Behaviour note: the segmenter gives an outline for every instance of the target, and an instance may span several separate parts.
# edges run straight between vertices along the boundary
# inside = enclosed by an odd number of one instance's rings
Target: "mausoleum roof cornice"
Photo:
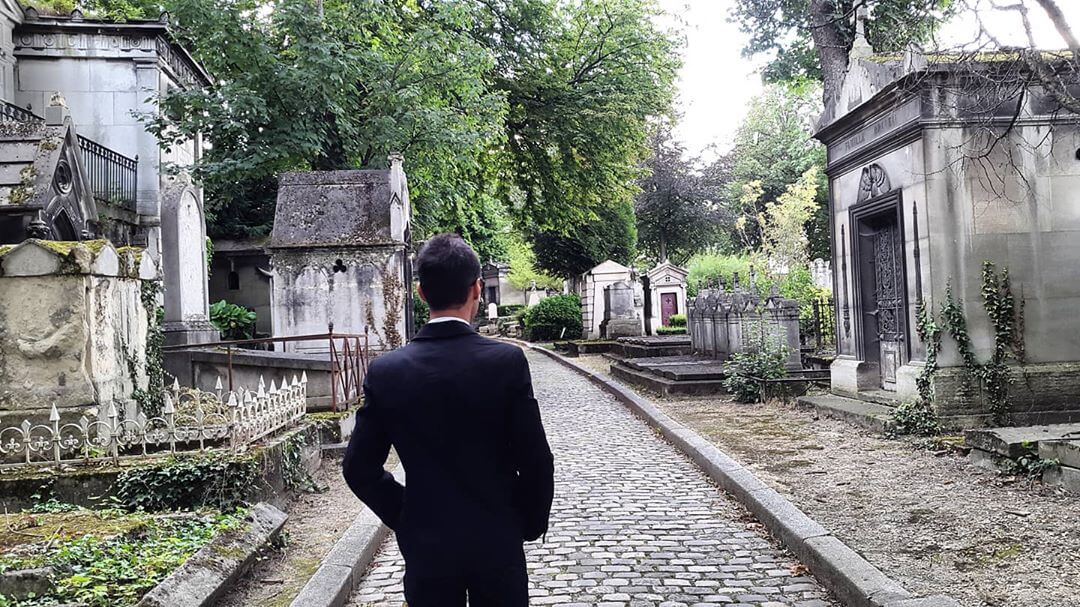
[[[210,86],[213,82],[212,77],[191,55],[183,46],[175,42],[167,22],[162,20],[145,20],[121,22],[54,16],[27,18],[13,30],[14,54],[106,59],[156,57],[164,69],[168,70],[178,82],[189,85]]]

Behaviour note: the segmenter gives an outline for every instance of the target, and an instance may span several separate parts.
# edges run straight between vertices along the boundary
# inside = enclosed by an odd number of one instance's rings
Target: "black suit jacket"
[[[352,491],[386,524],[394,530],[410,571],[445,571],[465,559],[476,565],[503,565],[521,558],[523,541],[536,539],[546,532],[553,494],[553,461],[533,393],[528,363],[520,348],[482,337],[463,322],[453,321],[426,325],[411,343],[372,361],[364,383],[365,405],[357,412],[356,425],[344,458],[344,476]],[[383,467],[392,444],[408,474],[403,487]]]

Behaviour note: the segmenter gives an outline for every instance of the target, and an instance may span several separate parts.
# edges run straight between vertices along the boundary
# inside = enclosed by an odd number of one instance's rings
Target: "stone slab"
[[[1067,466],[1060,466],[1044,471],[1042,479],[1043,483],[1047,485],[1060,487],[1070,492],[1080,494],[1080,469]]]
[[[1046,441],[1055,441],[1072,437],[1080,437],[1080,424],[1055,424],[1051,425],[974,429],[964,431],[966,442],[974,448],[991,453],[1013,459],[1017,458],[1030,449],[1037,448],[1039,443]]]
[[[880,433],[884,432],[892,410],[884,405],[835,395],[830,395],[803,396],[796,399],[798,406],[809,408],[824,416],[845,421]]]
[[[1038,448],[1039,458],[1048,460],[1052,459],[1057,461],[1063,466],[1080,469],[1080,435],[1077,439],[1071,440],[1060,440],[1040,441]]]
[[[140,600],[136,607],[209,607],[253,564],[258,552],[279,534],[287,518],[285,513],[268,504],[261,503],[252,507],[250,514],[251,524],[247,530],[235,533],[231,532],[220,535],[197,552]]]
[[[773,490],[707,440],[668,416],[650,402],[612,380],[595,374],[557,353],[514,340],[519,344],[544,354],[584,375],[616,397],[700,466],[708,475],[753,512],[769,531],[778,537],[843,604],[849,607],[958,607],[958,603],[944,597],[926,597],[922,603],[910,602],[914,597],[898,583],[887,576]]]
[[[319,567],[292,602],[290,607],[342,607],[367,568],[390,531],[369,508],[364,508],[351,525],[336,542]],[[394,476],[400,481],[404,481],[404,468],[400,465],[394,470]]]
[[[619,344],[626,344],[639,345],[651,347],[662,347],[687,346],[691,344],[690,336],[680,335],[673,335],[671,336],[654,336],[626,337],[618,339]]]
[[[665,396],[674,395],[694,396],[711,395],[727,393],[722,381],[714,380],[690,381],[689,380],[677,381],[652,373],[636,370],[627,365],[619,363],[613,363],[611,367],[612,375],[622,380]]]
[[[52,579],[53,570],[50,566],[42,568],[28,569],[0,573],[0,595],[10,599],[23,600],[35,596],[43,596],[53,589]]]

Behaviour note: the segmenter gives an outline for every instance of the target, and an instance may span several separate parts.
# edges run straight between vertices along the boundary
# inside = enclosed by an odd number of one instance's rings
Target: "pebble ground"
[[[705,475],[617,401],[583,377],[540,354],[528,352],[534,385],[556,462],[556,494],[547,542],[527,544],[531,605],[634,607],[831,607],[835,605],[814,578],[804,573],[791,554],[776,546],[742,510],[712,484]],[[403,604],[402,579],[405,565],[391,536],[349,601],[350,607],[399,606]]]

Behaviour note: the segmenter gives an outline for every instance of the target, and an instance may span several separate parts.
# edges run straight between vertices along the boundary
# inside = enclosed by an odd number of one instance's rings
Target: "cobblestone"
[[[528,352],[536,392],[556,461],[556,495],[547,542],[527,545],[531,605],[647,607],[703,606],[792,607],[799,605],[835,606],[812,576],[796,575],[794,557],[771,542],[746,520],[744,511],[717,489],[704,474],[609,395],[580,376],[541,355]],[[350,607],[401,606],[403,601],[401,582],[405,568],[395,541],[390,537],[350,600]]]

